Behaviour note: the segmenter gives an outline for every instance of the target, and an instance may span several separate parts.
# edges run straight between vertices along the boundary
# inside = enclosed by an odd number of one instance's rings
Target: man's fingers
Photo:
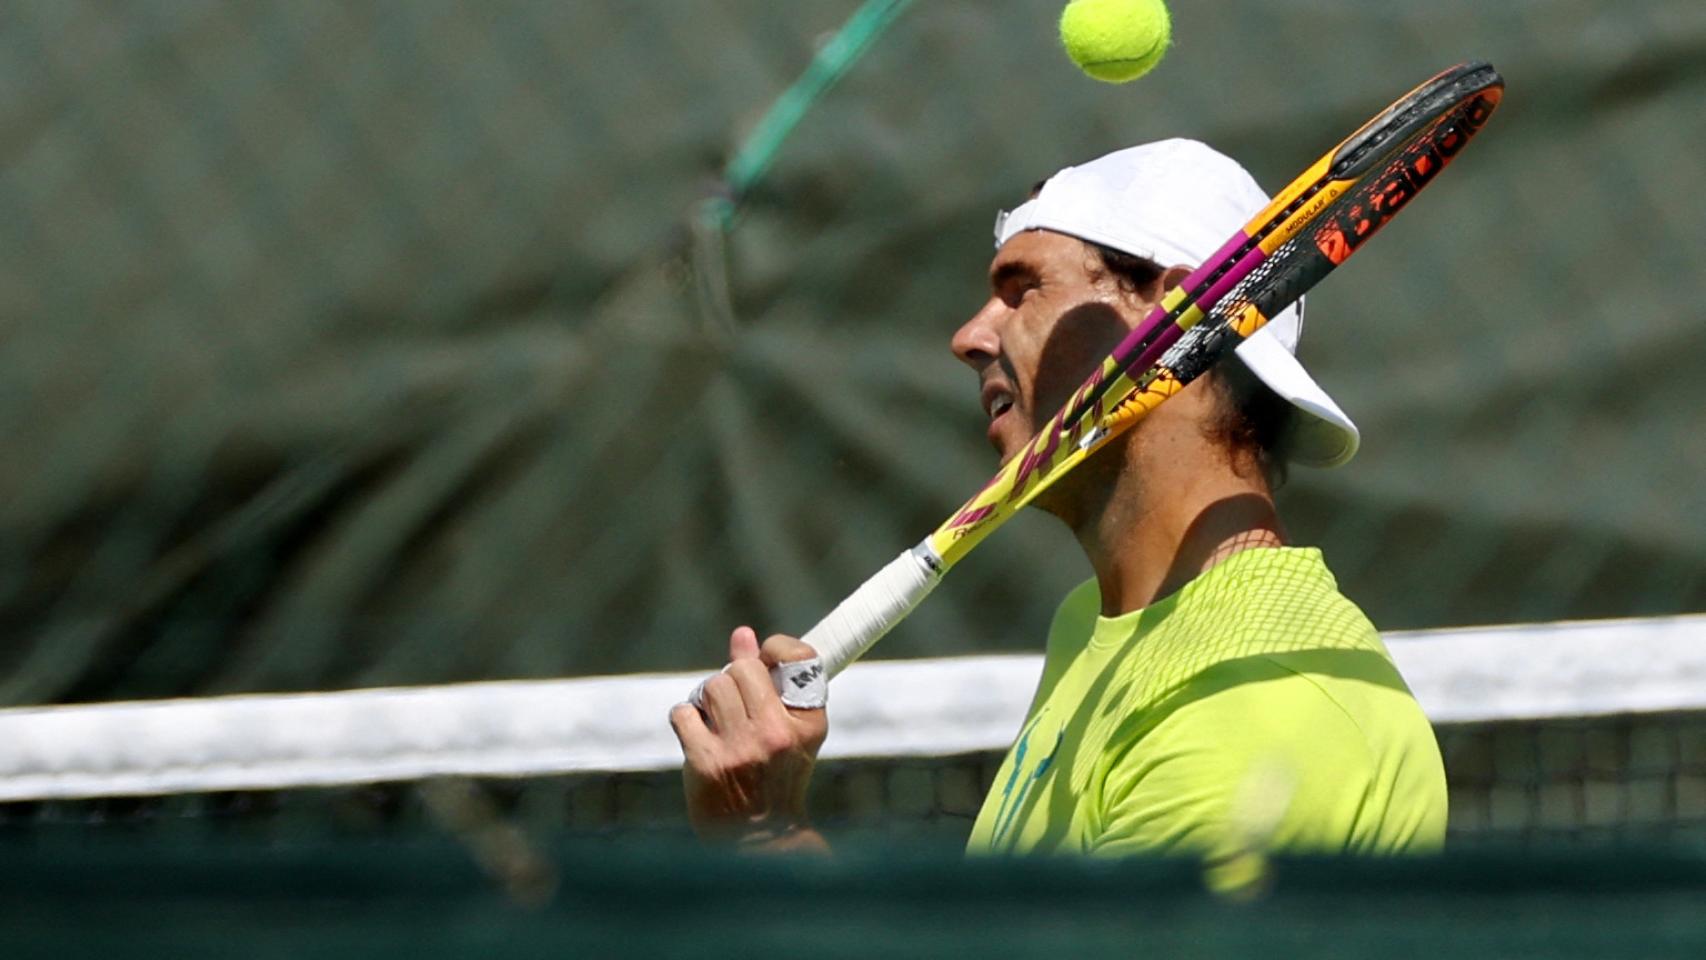
[[[726,671],[712,676],[705,681],[702,706],[708,714],[714,731],[724,733],[746,727],[748,719],[741,691],[735,680]]]
[[[756,721],[768,719],[785,719],[786,713],[767,668],[759,659],[746,659],[732,663],[727,672],[735,681],[740,690],[748,717]]]
[[[755,659],[759,656],[760,648],[756,633],[750,626],[742,626],[737,628],[731,633],[729,649],[729,658],[731,662],[739,661],[745,659]]]
[[[818,655],[813,648],[797,638],[786,635],[773,635],[766,639],[759,653],[761,659],[767,664],[772,666],[782,663],[810,660]]]
[[[690,763],[706,756],[715,749],[716,738],[706,725],[698,708],[689,703],[681,703],[672,708],[669,715],[670,722],[685,755]]]

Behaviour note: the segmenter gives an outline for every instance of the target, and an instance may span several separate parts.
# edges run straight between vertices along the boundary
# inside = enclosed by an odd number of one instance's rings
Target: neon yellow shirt
[[[1338,589],[1315,548],[1258,548],[1237,553],[1150,607],[1112,618],[1099,617],[1100,595],[1093,580],[1068,594],[1051,626],[1042,678],[1019,737],[1010,749],[972,830],[968,852],[1076,853],[1192,852],[1219,855],[1255,848],[1324,852],[1390,853],[1431,851],[1443,845],[1447,785],[1432,728],[1398,673],[1374,626]]]

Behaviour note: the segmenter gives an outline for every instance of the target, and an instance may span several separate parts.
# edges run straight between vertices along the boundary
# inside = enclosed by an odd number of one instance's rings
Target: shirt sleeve
[[[1351,849],[1364,807],[1376,793],[1376,764],[1362,731],[1347,713],[1310,678],[1267,656],[1225,662],[1195,677],[1158,709],[1159,717],[1110,745],[1110,763],[1103,784],[1099,828],[1089,843],[1097,854],[1161,853],[1226,854],[1256,847],[1326,852]]]

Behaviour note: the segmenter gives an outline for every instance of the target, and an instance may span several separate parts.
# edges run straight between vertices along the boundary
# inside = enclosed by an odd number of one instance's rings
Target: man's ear
[[[1190,274],[1193,268],[1185,265],[1175,265],[1166,269],[1162,274],[1160,279],[1162,294],[1169,292],[1178,286],[1186,276]]]

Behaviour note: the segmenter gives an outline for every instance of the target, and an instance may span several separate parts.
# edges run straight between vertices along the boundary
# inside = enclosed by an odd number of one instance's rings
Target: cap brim
[[[1287,439],[1288,460],[1309,466],[1327,468],[1343,464],[1354,456],[1360,444],[1360,434],[1356,426],[1275,336],[1265,328],[1253,335],[1237,348],[1238,356],[1259,379],[1294,408]]]

